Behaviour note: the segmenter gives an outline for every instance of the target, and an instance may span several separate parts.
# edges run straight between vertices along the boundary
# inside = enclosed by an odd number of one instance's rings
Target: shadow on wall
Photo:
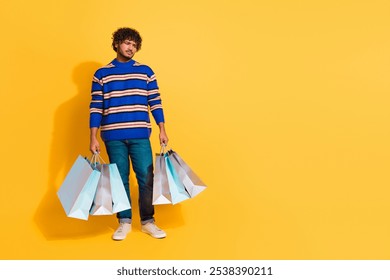
[[[77,87],[77,94],[72,98],[59,106],[55,113],[53,124],[53,130],[49,158],[49,168],[48,188],[47,192],[42,199],[34,216],[34,220],[40,230],[47,240],[72,239],[85,238],[102,234],[111,234],[117,226],[117,221],[114,215],[106,216],[90,216],[88,221],[81,220],[67,217],[57,196],[57,192],[65,177],[75,161],[78,155],[86,156],[90,157],[89,144],[89,113],[90,91],[93,74],[102,65],[96,62],[84,62],[75,67],[72,76],[73,81]],[[156,206],[156,212],[159,216],[158,222],[163,228],[181,226],[183,223],[180,206],[164,205],[166,206]],[[132,188],[133,211],[134,221],[139,217],[136,188]],[[136,185],[135,176],[131,176],[130,181],[131,187]],[[108,159],[103,148],[102,156],[107,163]],[[101,140],[101,146],[105,147]]]

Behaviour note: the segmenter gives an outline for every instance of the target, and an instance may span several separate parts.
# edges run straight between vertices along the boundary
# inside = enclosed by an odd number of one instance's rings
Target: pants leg
[[[143,224],[154,221],[154,207],[152,203],[153,195],[153,159],[150,141],[149,139],[132,139],[128,140],[129,146],[129,152],[132,165],[134,171],[137,179],[139,190],[139,206],[141,222]]]

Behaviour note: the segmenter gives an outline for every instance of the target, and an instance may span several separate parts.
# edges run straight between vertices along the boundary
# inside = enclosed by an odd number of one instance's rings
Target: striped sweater
[[[156,123],[164,122],[164,115],[157,83],[155,75],[151,68],[132,60],[128,62],[120,62],[115,59],[111,63],[98,69],[95,73],[92,83],[90,110],[90,128],[96,127],[100,127],[101,137],[103,141],[132,139],[149,138],[151,133],[151,128],[149,111],[151,112]]]

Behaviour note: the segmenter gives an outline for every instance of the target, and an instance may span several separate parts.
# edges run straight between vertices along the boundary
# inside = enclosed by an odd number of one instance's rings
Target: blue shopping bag
[[[108,164],[109,168],[110,181],[113,207],[113,213],[115,213],[126,210],[131,208],[130,202],[128,197],[122,180],[117,166],[115,163],[110,163],[112,164]]]
[[[186,190],[182,181],[181,181],[179,176],[170,158],[168,153],[165,153],[164,156],[166,168],[166,171],[171,198],[171,200],[172,204],[176,204],[190,198],[190,196]]]
[[[84,220],[88,220],[90,208],[93,202],[99,179],[101,173],[85,158],[79,155],[66,177],[57,193],[60,201],[68,217],[76,218]]]

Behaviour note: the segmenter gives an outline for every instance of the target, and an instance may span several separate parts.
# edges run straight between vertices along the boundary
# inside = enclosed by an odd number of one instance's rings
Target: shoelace
[[[153,231],[160,231],[162,230],[155,225],[153,225],[151,229]]]
[[[120,224],[119,228],[118,228],[117,232],[120,233],[123,231],[124,224]]]

